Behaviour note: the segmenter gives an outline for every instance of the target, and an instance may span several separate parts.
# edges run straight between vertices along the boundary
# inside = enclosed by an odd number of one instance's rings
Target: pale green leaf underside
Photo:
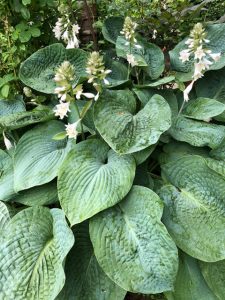
[[[186,142],[194,146],[202,147],[207,146],[213,149],[219,146],[225,137],[225,126],[219,125],[193,120],[181,116],[177,118],[177,119],[171,127],[169,132],[174,139],[181,141]]]
[[[222,53],[221,57],[219,61],[212,64],[209,68],[209,70],[217,70],[222,68],[225,64],[225,45],[224,41],[225,37],[225,24],[212,24],[214,25],[209,25],[206,27],[207,37],[210,40],[210,44],[209,42],[206,47],[214,53]],[[187,62],[183,63],[182,62],[179,58],[179,52],[184,49],[187,49],[187,44],[186,46],[185,41],[188,39],[186,38],[178,44],[171,52],[170,50],[170,60],[172,69],[173,69],[180,72],[189,72],[193,70],[193,59]]]
[[[58,169],[64,159],[66,152],[66,140],[57,141],[52,139],[55,134],[64,130],[64,124],[58,121],[51,121],[38,126],[26,132],[19,141],[16,148],[14,160],[14,187],[16,191],[18,191],[26,189],[49,182],[57,176]]]
[[[207,285],[201,273],[199,266],[198,261],[184,253],[180,253],[179,267],[178,272],[174,288],[176,290],[172,293],[173,297],[173,300],[219,300],[213,293]]]
[[[173,185],[167,185],[162,188],[160,192],[160,197],[164,200],[165,208],[163,218],[168,230],[176,243],[181,249],[190,255],[203,261],[214,262],[225,258],[225,237],[224,233],[225,211],[225,178],[210,168],[205,159],[199,156],[187,155],[162,166],[163,176]]]
[[[60,169],[58,180],[58,190],[60,202],[63,209],[71,224],[79,223],[89,218],[102,210],[112,206],[119,202],[129,191],[132,185],[135,173],[135,161],[133,157],[129,155],[124,156],[120,156],[113,151],[109,149],[108,145],[102,141],[97,139],[90,139],[76,145],[74,149],[68,155]]]
[[[200,262],[200,267],[203,275],[208,285],[215,294],[218,297],[215,299],[224,300],[225,298],[225,291],[224,287],[225,277],[225,260],[224,260],[213,263],[210,263]]]
[[[117,152],[123,154],[136,152],[146,148],[151,145],[155,144],[158,140],[161,134],[169,128],[171,124],[171,113],[168,103],[159,95],[155,95],[150,99],[143,109],[141,109],[136,115],[136,101],[132,93],[128,91],[123,90],[121,91],[105,91],[94,105],[94,122],[97,129],[106,142]]]
[[[0,200],[4,201],[8,200],[15,194],[13,186],[14,183],[13,178],[13,161],[10,155],[0,149]]]
[[[22,211],[12,218],[4,232],[4,237],[0,245],[0,299],[31,300],[54,300],[62,288],[64,283],[65,277],[62,265],[65,257],[74,243],[74,237],[66,222],[63,212],[58,209],[49,210],[48,208],[38,207],[34,208],[29,208]]]
[[[1,236],[4,229],[7,225],[10,220],[10,215],[6,205],[2,202],[0,200],[0,236]]]
[[[15,202],[21,203],[21,204],[29,206],[33,206],[50,205],[57,202],[58,200],[58,196],[56,182],[52,182],[26,190],[20,192],[14,197],[11,199]]]
[[[53,79],[55,75],[56,69],[59,65],[65,61],[69,61],[75,68],[76,77],[75,81],[78,82],[79,78],[86,77],[86,73],[85,68],[88,54],[84,51],[80,49],[65,49],[62,44],[57,43],[46,47],[41,49],[34,53],[26,60],[21,64],[19,75],[22,82],[28,86],[40,92],[50,94],[54,92],[56,85]]]
[[[88,222],[84,222],[74,227],[74,234],[76,238],[76,242],[69,254],[66,261],[65,271],[66,275],[66,280],[65,285],[62,291],[57,298],[57,300],[123,300],[125,296],[126,291],[122,289],[113,282],[103,271],[100,267],[95,257],[93,247],[90,240],[89,233],[89,227]]]
[[[96,257],[101,267],[110,278],[120,286],[128,291],[144,293],[157,293],[172,290],[177,270],[178,263],[177,258],[177,250],[175,245],[168,233],[164,225],[160,222],[163,208],[162,202],[156,194],[148,188],[137,186],[133,186],[132,190],[124,200],[112,208],[106,210],[97,215],[90,220],[90,235]]]

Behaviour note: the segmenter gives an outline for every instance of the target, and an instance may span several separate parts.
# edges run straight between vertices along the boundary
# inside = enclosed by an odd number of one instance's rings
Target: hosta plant
[[[207,25],[197,24],[187,38],[179,43],[170,53],[170,69],[165,69],[164,54],[158,46],[147,41],[137,33],[137,25],[129,18],[124,19],[113,17],[104,23],[103,36],[112,44],[111,48],[101,52],[88,53],[80,49],[67,49],[60,43],[51,45],[34,53],[20,67],[20,79],[25,85],[25,99],[18,97],[10,101],[0,100],[0,125],[2,136],[0,168],[0,299],[33,300],[120,300],[125,299],[127,292],[149,295],[163,293],[165,298],[177,300],[225,299],[225,291],[225,119],[225,24]],[[37,107],[31,110],[31,104]]]

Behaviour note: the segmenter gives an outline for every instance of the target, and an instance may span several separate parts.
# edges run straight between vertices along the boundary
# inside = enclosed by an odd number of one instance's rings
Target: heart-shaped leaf
[[[103,271],[100,267],[95,257],[93,247],[90,240],[89,233],[89,226],[88,222],[84,222],[74,227],[74,234],[76,238],[76,242],[66,259],[65,274],[66,272],[66,280],[65,285],[62,291],[57,298],[57,300],[123,300],[125,296],[126,291],[122,289],[113,282]]]
[[[100,213],[90,220],[90,235],[96,257],[100,265],[107,275],[117,284],[128,291],[144,293],[148,294],[153,293],[159,293],[165,291],[173,290],[173,283],[175,279],[178,265],[177,249],[173,241],[169,235],[165,227],[160,220],[162,215],[163,207],[162,202],[154,192],[147,188],[138,186],[134,186],[131,191],[125,199],[117,205]]]
[[[116,51],[118,56],[120,57],[127,58],[127,54],[129,54],[129,53],[133,55],[138,66],[142,67],[152,79],[157,79],[162,73],[165,67],[164,59],[164,55],[160,48],[156,45],[151,43],[148,43],[145,39],[140,36],[137,37],[137,43],[140,47],[138,48],[134,46],[130,46],[125,37],[121,36],[120,35],[117,39],[116,44]]]
[[[15,215],[8,223],[3,233],[3,238],[0,244],[0,299],[21,299],[25,300],[48,299],[54,299],[63,287],[65,278],[63,267],[64,259],[74,243],[74,239],[73,234],[66,222],[63,212],[58,209],[49,210],[48,208],[40,207],[29,208],[22,211]]]
[[[41,185],[49,182],[57,176],[58,169],[62,162],[66,154],[66,150],[67,140],[61,140],[57,141],[52,138],[58,133],[64,130],[64,124],[58,121],[50,121],[50,122],[40,125],[26,132],[19,141],[16,148],[14,162],[14,187],[16,191],[28,189],[37,185]]]
[[[120,35],[120,31],[122,30],[124,22],[124,18],[115,16],[114,16],[106,19],[103,25],[102,32],[103,35],[106,40],[114,44],[116,43],[116,40],[119,35]]]
[[[167,185],[162,188],[160,192],[160,197],[164,200],[165,206],[163,219],[169,232],[178,246],[181,249],[190,255],[203,261],[214,262],[220,260],[225,259],[225,237],[224,233],[225,211],[225,178],[209,167],[206,159],[199,156],[187,155],[162,166],[163,176],[173,185]]]
[[[53,79],[55,75],[56,69],[63,61],[68,61],[74,66],[76,78],[75,81],[78,82],[80,78],[86,78],[87,75],[85,70],[87,58],[88,54],[84,51],[80,49],[65,49],[62,44],[54,44],[41,49],[34,53],[26,60],[22,63],[20,69],[19,76],[23,83],[40,92],[50,94],[54,92],[56,85]]]
[[[143,109],[136,114],[136,101],[131,91],[121,90],[119,91],[106,91],[100,96],[99,100],[95,103],[94,110],[94,122],[97,129],[106,142],[117,152],[123,154],[136,152],[146,148],[151,145],[155,144],[158,140],[161,134],[169,128],[171,124],[171,114],[170,107],[161,95],[154,95],[148,102]]]
[[[63,209],[71,224],[73,225],[91,217],[101,211],[118,203],[130,190],[135,174],[135,160],[131,155],[121,156],[110,150],[107,144],[100,140],[96,139],[90,139],[76,145],[73,150],[69,153],[60,169],[58,177],[58,190],[60,202]]]

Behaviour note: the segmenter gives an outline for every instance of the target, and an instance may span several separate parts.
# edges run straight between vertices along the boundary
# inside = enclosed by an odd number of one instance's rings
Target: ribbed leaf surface
[[[165,203],[165,207],[163,220],[166,225],[168,230],[176,243],[181,249],[190,255],[203,261],[214,262],[225,258],[225,237],[224,233],[225,211],[225,178],[215,171],[210,168],[206,160],[199,156],[187,155],[162,166],[163,174],[172,185],[167,185],[162,188],[160,194]]]
[[[57,141],[52,139],[54,135],[64,130],[64,124],[58,121],[51,121],[49,122],[38,126],[26,132],[19,141],[16,148],[14,163],[14,186],[16,191],[18,191],[26,189],[49,182],[57,176],[58,169],[64,159],[66,152],[66,140],[61,140]]]
[[[95,103],[94,110],[94,120],[96,128],[107,143],[117,152],[123,154],[136,152],[146,148],[151,145],[155,144],[158,140],[161,134],[169,128],[171,124],[171,113],[168,103],[159,95],[154,95],[148,102],[143,109],[141,109],[136,115],[136,101],[132,93],[123,89],[122,91],[107,91],[100,96],[99,100]]]
[[[65,277],[62,265],[66,256],[73,244],[74,240],[73,234],[66,223],[64,215],[62,211],[58,209],[49,210],[48,208],[38,207],[34,208],[29,208],[22,211],[12,218],[4,232],[4,238],[1,242],[0,247],[0,299],[6,299],[29,300],[54,300],[62,288],[64,283]]]
[[[74,234],[76,238],[76,242],[69,254],[66,261],[65,271],[66,275],[66,282],[64,287],[62,291],[58,296],[57,300],[123,300],[125,296],[126,291],[122,289],[113,282],[109,278],[103,271],[100,267],[95,257],[94,252],[89,236],[89,231],[88,222],[85,222],[74,227]]]
[[[58,180],[58,190],[60,202],[63,209],[71,224],[79,223],[89,218],[102,210],[112,206],[121,200],[129,191],[132,185],[135,173],[135,161],[133,157],[129,155],[124,156],[120,156],[113,151],[109,149],[108,145],[102,141],[97,139],[90,139],[76,145],[74,149],[69,153],[60,169]]]
[[[162,214],[163,206],[162,202],[154,192],[147,188],[138,186],[134,186],[131,191],[125,199],[117,205],[100,213],[90,220],[90,234],[97,260],[102,268],[110,278],[123,288],[129,291],[149,294],[172,290],[177,270],[178,263],[176,246],[167,231],[164,225],[160,221]]]

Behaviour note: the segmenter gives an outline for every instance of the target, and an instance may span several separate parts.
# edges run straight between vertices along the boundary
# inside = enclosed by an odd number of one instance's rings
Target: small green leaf
[[[7,98],[9,94],[10,86],[7,84],[5,84],[1,89],[1,94],[3,98]]]
[[[65,139],[67,135],[66,136],[66,131],[61,131],[63,132],[60,132],[53,136],[53,140],[61,140]]]

